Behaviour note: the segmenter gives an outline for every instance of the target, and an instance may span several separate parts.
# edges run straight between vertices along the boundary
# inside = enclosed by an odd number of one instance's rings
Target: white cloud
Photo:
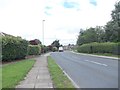
[[[58,39],[60,39],[60,42],[63,44],[76,43],[76,39],[80,28],[87,28],[93,26],[93,27],[97,25],[105,25],[107,21],[109,21],[111,18],[110,13],[111,15],[111,10],[115,9],[114,8],[114,5],[117,0],[96,0],[97,2],[97,6],[92,5],[89,0],[43,0],[0,0],[0,31],[17,36],[21,36],[24,38],[28,39],[28,40],[37,38],[41,40],[42,42],[42,20],[45,19],[44,26],[45,24],[45,41],[44,41],[46,45],[51,44],[53,40]],[[77,7],[71,8],[65,8],[63,5],[65,1],[77,3]]]

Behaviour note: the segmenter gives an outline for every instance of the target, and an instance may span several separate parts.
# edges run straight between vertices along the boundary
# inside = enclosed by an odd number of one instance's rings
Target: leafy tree
[[[120,36],[119,38],[120,28],[120,1],[115,4],[115,8],[112,12],[111,17],[112,15],[112,20],[107,23],[104,27],[104,28],[100,26],[95,26],[97,27],[93,28],[92,27],[85,30],[81,29],[80,30],[79,35],[77,40],[77,44],[80,45],[87,43],[96,42],[120,42]]]
[[[114,21],[109,21],[105,27],[105,36],[106,34],[105,39],[106,41],[115,42],[119,42],[120,41],[119,37],[120,38],[118,35],[118,34],[120,31],[120,27],[118,27],[118,24]]]
[[[101,26],[96,26],[95,30],[96,32],[97,41],[95,42],[105,42],[105,31],[103,27]]]
[[[97,42],[103,42],[104,40],[105,33],[102,27],[98,26],[94,28],[92,28],[92,27],[85,30],[80,29],[82,30],[80,30],[77,42],[78,45],[81,45],[86,43]]]
[[[112,12],[111,17],[112,15],[112,20],[107,23],[105,27],[105,30],[106,34],[105,32],[106,36],[106,41],[116,42],[120,42],[120,38],[118,34],[120,33],[120,0],[119,2],[115,4],[115,8]]]
[[[55,40],[55,42],[54,40],[52,44],[50,44],[54,47],[57,47],[58,50],[60,46],[59,40]]]
[[[115,4],[115,9],[113,10],[111,15],[114,22],[115,21],[118,25],[119,23],[119,28],[120,26],[120,1]]]

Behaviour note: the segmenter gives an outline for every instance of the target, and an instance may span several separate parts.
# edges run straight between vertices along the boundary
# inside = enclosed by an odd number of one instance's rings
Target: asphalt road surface
[[[56,61],[56,62],[69,76],[80,88],[118,88],[118,60],[109,59],[107,58],[102,58],[93,56],[78,54],[73,53],[68,51],[63,51],[65,52],[55,52],[51,53],[52,58]]]

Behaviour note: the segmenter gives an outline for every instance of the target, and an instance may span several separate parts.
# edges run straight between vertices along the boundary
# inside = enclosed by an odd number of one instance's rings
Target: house
[[[37,39],[33,39],[35,40],[31,40],[28,42],[32,45],[37,45],[42,43]]]

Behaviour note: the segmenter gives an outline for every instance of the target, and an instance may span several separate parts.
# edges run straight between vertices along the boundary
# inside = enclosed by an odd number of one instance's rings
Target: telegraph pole
[[[44,21],[46,20],[42,20],[42,28],[43,32],[42,30],[43,34],[43,46],[44,44]]]

